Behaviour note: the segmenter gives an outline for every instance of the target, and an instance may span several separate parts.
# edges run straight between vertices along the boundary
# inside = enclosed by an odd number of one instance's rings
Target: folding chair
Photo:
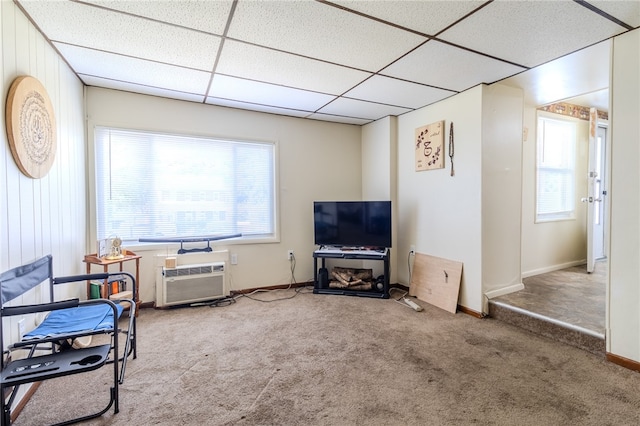
[[[135,278],[127,272],[89,274],[63,277],[52,277],[52,256],[48,255],[29,264],[17,267],[0,274],[0,342],[2,349],[0,398],[2,402],[1,426],[9,426],[11,422],[11,408],[15,401],[20,385],[31,383],[68,375],[89,372],[109,364],[113,364],[113,382],[110,388],[110,398],[106,407],[94,413],[57,423],[59,425],[66,425],[101,416],[113,406],[116,414],[119,410],[118,386],[123,382],[127,359],[132,354],[136,358]],[[116,275],[131,282],[134,298],[117,300],[99,299],[54,301],[54,291],[55,285],[92,280],[110,280]],[[21,340],[5,346],[3,332],[11,317],[22,316],[36,322],[46,312],[46,316],[37,327],[24,335]],[[49,289],[40,293],[48,293],[47,302],[25,305],[16,304],[16,298],[37,287],[48,284]],[[119,328],[118,321],[124,309],[124,304],[128,304],[129,313],[126,330]],[[86,340],[97,335],[107,335],[106,344],[88,346]],[[126,335],[124,350],[119,353],[119,334]]]

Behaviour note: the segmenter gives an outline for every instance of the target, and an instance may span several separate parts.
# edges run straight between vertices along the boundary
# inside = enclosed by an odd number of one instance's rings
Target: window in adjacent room
[[[97,240],[117,235],[124,241],[136,241],[141,238],[184,237],[241,234],[243,239],[275,238],[276,234],[275,143],[225,140],[100,127],[94,129],[96,169],[96,214]]]
[[[536,171],[537,175],[536,198],[536,221],[547,221],[569,219],[575,218],[575,186],[576,126],[573,121],[552,118],[545,116],[539,115],[537,131],[537,158]]]

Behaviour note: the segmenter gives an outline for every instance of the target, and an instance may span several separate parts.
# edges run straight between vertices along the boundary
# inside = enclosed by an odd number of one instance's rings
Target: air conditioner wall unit
[[[224,261],[215,263],[186,265],[181,265],[174,268],[163,268],[162,275],[162,296],[156,299],[156,306],[160,307],[185,304],[208,301],[229,296],[230,294],[227,287]]]

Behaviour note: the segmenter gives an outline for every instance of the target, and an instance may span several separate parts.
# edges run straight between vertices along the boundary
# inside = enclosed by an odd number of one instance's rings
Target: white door
[[[588,195],[581,200],[587,203],[587,272],[592,273],[595,268],[595,261],[606,256],[604,247],[605,217],[605,198],[607,194],[606,183],[605,153],[607,128],[605,123],[598,119],[596,110],[592,107],[590,116],[588,182]]]

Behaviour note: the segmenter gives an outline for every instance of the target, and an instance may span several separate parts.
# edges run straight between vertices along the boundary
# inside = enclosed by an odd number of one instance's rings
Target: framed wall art
[[[415,170],[420,171],[444,168],[444,144],[445,122],[443,120],[422,127],[416,128],[414,141],[415,147]]]
[[[13,157],[21,172],[27,176],[37,179],[46,175],[49,171],[55,158],[57,142],[57,133],[53,107],[45,88],[36,78],[29,76],[21,76],[16,78],[10,86],[7,98],[5,115],[8,140]]]

